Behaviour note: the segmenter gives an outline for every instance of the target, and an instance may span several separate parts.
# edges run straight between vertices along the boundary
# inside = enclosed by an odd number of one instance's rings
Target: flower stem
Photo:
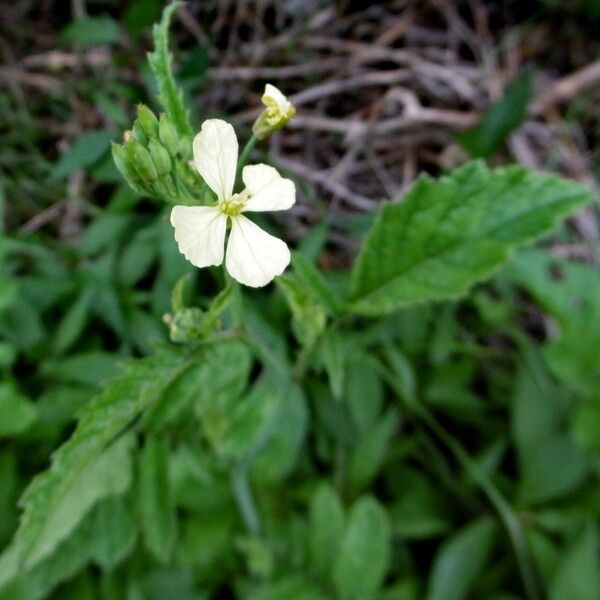
[[[236,175],[236,179],[239,179],[241,172],[243,168],[246,164],[248,160],[250,154],[259,139],[253,134],[244,147],[239,157],[238,162]]]

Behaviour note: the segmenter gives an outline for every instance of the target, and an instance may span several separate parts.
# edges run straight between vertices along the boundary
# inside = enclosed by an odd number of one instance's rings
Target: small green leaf
[[[310,503],[309,522],[309,554],[312,565],[324,580],[331,580],[333,575],[333,565],[339,554],[344,533],[345,521],[344,509],[340,500],[334,489],[327,483],[321,483],[313,495]]]
[[[485,158],[490,156],[504,141],[512,131],[518,128],[526,114],[527,108],[531,98],[533,77],[531,72],[527,71],[515,79],[507,88],[503,96],[489,106],[478,124],[471,129],[456,136],[459,142],[474,158]]]
[[[348,466],[348,485],[353,492],[360,492],[370,484],[379,471],[388,452],[392,437],[397,427],[399,418],[397,411],[391,409],[366,432],[352,451]]]
[[[116,134],[110,130],[99,130],[85,133],[75,140],[54,166],[51,173],[51,179],[56,180],[65,178],[77,171],[82,170],[91,166],[97,162],[109,151],[111,141]]]
[[[119,24],[113,19],[109,17],[88,17],[83,19],[72,21],[63,31],[60,36],[63,43],[70,44],[75,44],[81,47],[88,47],[96,45],[115,44],[119,41],[121,34],[121,30]]]
[[[364,497],[356,502],[349,514],[348,523],[339,554],[334,567],[334,581],[337,592],[343,600],[367,600],[374,597],[382,585],[390,563],[391,541],[388,517],[383,507],[373,497]]]
[[[37,414],[36,406],[26,397],[21,394],[12,384],[6,383],[0,384],[0,438],[5,437],[18,435],[30,427],[37,419]]]
[[[312,261],[298,253],[294,253],[292,257],[292,262],[295,274],[306,290],[326,308],[329,314],[335,314],[341,311],[344,307],[344,303],[331,288],[322,274]]]
[[[494,522],[487,518],[483,518],[470,524],[444,542],[436,555],[432,569],[427,596],[427,600],[463,600],[467,598],[474,583],[488,561],[496,528]]]
[[[166,563],[171,556],[176,536],[176,527],[177,523],[173,496],[168,475],[168,447],[165,439],[154,436],[148,436],[140,460],[139,501],[142,529],[147,548],[159,562]]]
[[[353,312],[371,316],[379,315],[421,302],[456,298],[466,293],[473,284],[488,277],[508,259],[514,248],[548,233],[560,220],[592,200],[592,193],[581,185],[549,174],[533,172],[519,166],[488,170],[481,162],[473,162],[438,180],[423,175],[401,202],[384,205],[364,243],[353,270]]]
[[[347,348],[345,347],[343,337],[338,331],[330,330],[323,338],[320,345],[321,353],[323,361],[329,380],[330,387],[333,395],[336,400],[340,400],[343,392],[345,373],[345,356]]]

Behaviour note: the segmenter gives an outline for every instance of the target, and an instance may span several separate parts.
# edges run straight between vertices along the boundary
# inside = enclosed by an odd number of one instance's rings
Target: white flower
[[[193,142],[194,164],[207,184],[217,195],[218,204],[214,206],[175,206],[171,212],[170,220],[175,230],[175,236],[180,252],[193,264],[199,268],[223,263],[225,239],[228,220],[232,222],[225,259],[226,268],[235,280],[252,287],[262,287],[283,272],[291,260],[289,249],[283,241],[267,233],[242,214],[246,212],[287,210],[295,203],[295,187],[293,181],[281,177],[275,169],[265,164],[246,166],[242,171],[242,178],[245,188],[241,193],[233,193],[238,157],[238,143],[232,125],[218,119],[211,119],[204,122]]]
[[[293,118],[296,113],[295,107],[279,89],[271,84],[266,84],[264,93],[262,97],[262,102],[266,107],[253,125],[253,132],[258,139],[263,139],[284,126]]]

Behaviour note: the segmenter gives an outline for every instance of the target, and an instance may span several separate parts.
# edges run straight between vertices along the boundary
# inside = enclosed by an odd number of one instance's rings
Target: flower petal
[[[229,238],[226,256],[226,267],[231,276],[241,283],[253,287],[261,287],[267,284],[276,276],[281,274],[290,262],[290,252],[286,244],[281,240],[267,233],[247,218],[241,215],[233,218],[231,232]]]
[[[216,194],[219,200],[227,199],[231,197],[233,191],[238,157],[238,142],[233,127],[228,123],[219,119],[208,119],[202,124],[201,131],[194,137],[193,146],[194,162],[198,171],[207,184]]]
[[[244,206],[243,211],[273,211],[289,209],[295,202],[295,185],[290,179],[282,178],[275,168],[264,164],[245,166],[242,172],[242,178],[250,197]]]
[[[172,208],[170,220],[175,230],[175,236],[180,252],[194,265],[201,268],[213,265],[220,265],[223,261],[225,236],[227,221],[227,216],[216,207],[198,206],[183,206],[179,205]]]
[[[271,84],[267,83],[265,87],[264,93],[262,97],[262,102],[268,106],[272,103],[274,103],[278,106],[281,111],[285,111],[290,104],[285,95],[275,86]]]

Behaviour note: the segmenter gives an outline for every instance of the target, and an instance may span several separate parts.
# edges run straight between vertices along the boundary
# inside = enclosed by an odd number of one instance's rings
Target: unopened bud
[[[159,176],[167,175],[171,170],[172,165],[170,156],[166,149],[156,140],[151,140],[148,146],[149,151],[157,172]]]
[[[126,147],[127,156],[131,164],[132,164],[143,180],[153,180],[157,178],[158,174],[149,152],[142,144],[135,140],[131,140]]]
[[[158,137],[158,120],[152,111],[144,104],[139,104],[137,107],[137,112],[138,116],[137,120],[142,130],[148,139],[152,139]]]
[[[158,129],[160,142],[167,150],[171,157],[176,157],[178,148],[178,137],[177,132],[173,124],[166,114],[162,113],[160,116]]]
[[[125,147],[119,144],[112,142],[112,153],[113,159],[117,168],[126,180],[136,184],[140,181],[139,175],[132,165],[127,151]]]

